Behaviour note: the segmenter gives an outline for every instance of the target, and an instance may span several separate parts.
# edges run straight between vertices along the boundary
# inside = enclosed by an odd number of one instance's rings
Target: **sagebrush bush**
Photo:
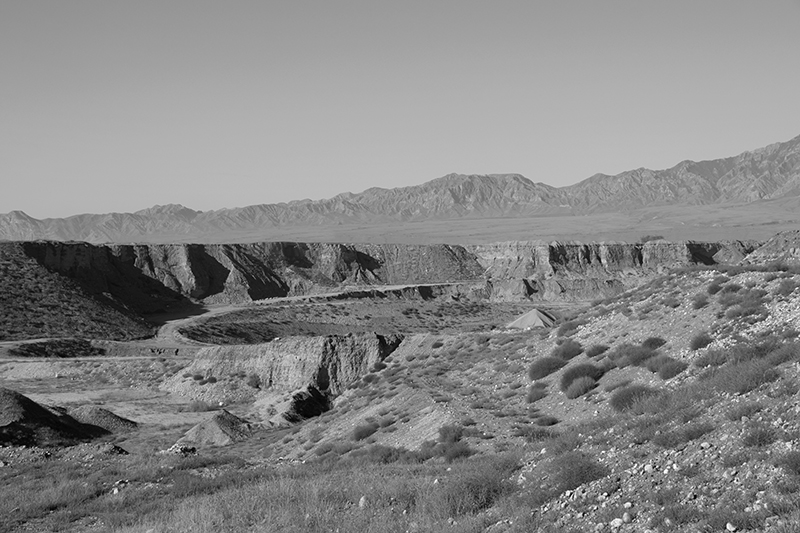
[[[781,467],[788,473],[796,476],[800,476],[800,451],[791,451],[780,456],[776,462],[776,465]]]
[[[659,377],[664,380],[670,379],[678,375],[684,371],[688,368],[688,364],[682,361],[670,360],[664,364],[658,369],[657,373]]]
[[[609,404],[615,411],[625,411],[630,409],[638,402],[646,398],[659,394],[659,391],[643,385],[637,384],[632,384],[618,389],[614,391],[609,400]]]
[[[664,339],[659,337],[649,337],[640,344],[644,347],[651,349],[656,349],[666,344],[668,342]]]
[[[570,360],[583,352],[583,348],[580,343],[571,339],[564,339],[566,340],[554,348],[551,353],[551,357],[556,357],[565,360]]]
[[[440,427],[438,431],[439,435],[439,442],[444,443],[454,443],[460,441],[462,437],[464,432],[464,428],[460,426],[456,425],[446,425],[441,427]]]
[[[696,310],[703,308],[708,305],[708,298],[706,294],[698,293],[693,298],[692,307]]]
[[[726,392],[738,394],[743,394],[751,391],[766,383],[774,382],[780,377],[780,373],[765,360],[754,360],[736,364],[729,364],[713,369],[706,375],[699,377],[706,382],[709,387]]]
[[[256,389],[260,388],[261,382],[260,377],[256,374],[252,374],[248,375],[246,379],[246,384],[251,387]]]
[[[526,395],[526,399],[527,403],[533,403],[547,396],[546,390],[532,385],[528,389]]]
[[[603,354],[609,350],[609,346],[601,344],[596,345],[592,345],[586,349],[586,355],[591,358],[597,357]]]
[[[566,388],[565,394],[568,399],[575,399],[585,394],[593,389],[596,385],[596,380],[588,376],[583,376],[573,380],[567,389]]]
[[[748,428],[742,438],[743,445],[747,447],[761,447],[770,445],[778,439],[778,433],[774,428],[761,424],[754,424]]]
[[[459,470],[453,475],[437,490],[432,493],[429,501],[424,504],[443,512],[443,518],[460,516],[477,513],[493,505],[500,498],[517,490],[516,484],[508,479],[510,475],[518,466],[518,460],[510,456],[493,458],[476,463],[464,463],[470,467]]]
[[[709,433],[715,429],[713,425],[707,422],[695,422],[683,426],[654,436],[653,443],[662,447],[676,447],[684,443],[697,439],[705,434]]]
[[[800,284],[793,279],[783,279],[779,284],[776,289],[775,294],[781,296],[788,296],[792,294],[797,288]]]
[[[458,459],[466,458],[474,454],[476,452],[468,446],[468,444],[462,441],[445,444],[442,451],[442,455],[447,463],[452,462]]]
[[[714,367],[720,366],[724,364],[728,361],[728,354],[721,350],[712,349],[694,359],[693,364],[699,368]]]
[[[553,432],[544,428],[529,424],[526,424],[515,428],[513,435],[519,437],[524,437],[527,442],[532,443],[547,439],[553,437]]]
[[[532,362],[529,368],[528,375],[531,380],[538,380],[558,370],[566,365],[568,363],[564,359],[557,357],[541,357]]]
[[[368,424],[356,426],[352,433],[352,439],[356,441],[364,439],[374,434],[378,430],[379,426],[377,423],[368,423]]]
[[[690,350],[695,351],[706,347],[713,342],[714,339],[706,332],[700,332],[694,335],[690,341]]]
[[[569,367],[563,372],[560,383],[561,390],[566,391],[574,381],[582,377],[588,377],[592,379],[593,383],[600,379],[604,375],[604,370],[601,368],[589,363],[583,363],[581,364],[573,365]]]
[[[557,331],[557,337],[566,337],[570,336],[576,332],[578,327],[586,324],[586,320],[570,320],[560,325]]]
[[[608,472],[607,468],[593,460],[590,456],[578,451],[572,451],[554,457],[548,469],[558,492],[562,493],[567,490],[572,490],[582,485],[606,476]]]
[[[657,351],[653,349],[642,346],[625,343],[619,346],[607,356],[619,367],[632,366],[641,366],[649,359],[657,355]]]
[[[558,418],[548,415],[538,417],[535,421],[535,423],[540,426],[547,427],[557,424],[559,422]]]
[[[731,421],[739,421],[744,417],[750,417],[763,409],[763,405],[759,403],[752,403],[748,402],[748,403],[741,404],[731,408],[725,414],[726,418]]]

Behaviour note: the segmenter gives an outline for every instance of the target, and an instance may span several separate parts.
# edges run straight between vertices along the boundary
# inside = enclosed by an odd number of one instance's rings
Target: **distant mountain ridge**
[[[371,224],[494,217],[516,217],[546,215],[574,215],[625,210],[654,205],[692,205],[742,203],[800,195],[800,141],[799,137],[727,158],[700,162],[684,161],[667,170],[635,169],[612,176],[597,174],[576,184],[559,188],[532,181],[518,174],[465,175],[451,174],[419,185],[391,189],[371,188],[359,193],[344,193],[324,200],[304,200],[201,212],[176,204],[157,206],[131,213],[85,214],[56,219],[35,219],[18,210],[0,216],[0,240],[79,240],[91,242],[156,242],[174,237],[203,239],[203,235],[287,226],[314,226],[361,223]]]

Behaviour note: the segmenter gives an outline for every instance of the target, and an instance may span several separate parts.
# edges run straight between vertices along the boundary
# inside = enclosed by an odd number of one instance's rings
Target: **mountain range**
[[[325,200],[306,200],[200,212],[177,204],[157,206],[131,213],[85,214],[53,219],[36,219],[19,210],[0,215],[0,240],[78,240],[90,242],[131,242],[204,241],[210,235],[236,235],[271,228],[367,224],[390,224],[433,221],[455,221],[469,219],[567,216],[625,212],[647,207],[741,204],[800,196],[800,141],[800,136],[728,158],[697,162],[686,160],[666,170],[635,169],[615,175],[597,174],[574,185],[559,187],[534,182],[518,174],[467,175],[451,174],[420,185],[390,189],[371,188],[359,193],[344,193]]]

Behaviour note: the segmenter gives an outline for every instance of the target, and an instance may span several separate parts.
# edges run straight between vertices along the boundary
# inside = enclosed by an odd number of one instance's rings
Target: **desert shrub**
[[[567,339],[552,350],[551,355],[553,357],[557,357],[566,360],[572,359],[584,351],[580,343],[571,339]]]
[[[689,441],[694,440],[714,430],[714,426],[706,422],[697,422],[682,426],[673,430],[656,435],[653,439],[653,443],[662,447],[675,447]]]
[[[256,374],[251,374],[247,376],[246,383],[249,386],[256,389],[260,388],[261,382],[260,377]]]
[[[362,440],[374,434],[378,429],[379,425],[375,422],[356,426],[352,433],[352,440],[357,441]]]
[[[458,459],[466,458],[474,454],[476,452],[468,446],[468,444],[462,441],[458,441],[445,445],[442,454],[446,462],[452,462]]]
[[[710,295],[714,295],[721,291],[723,282],[724,283],[730,280],[727,276],[718,276],[713,279],[707,288],[707,293]]]
[[[780,373],[771,366],[768,361],[760,360],[755,360],[736,364],[728,364],[714,369],[706,375],[700,377],[712,388],[726,392],[738,394],[743,394],[751,391],[766,383],[774,382],[780,377]]]
[[[779,284],[775,292],[776,295],[784,296],[788,296],[792,294],[797,288],[800,284],[793,279],[783,279]]]
[[[592,345],[586,349],[586,355],[591,358],[597,357],[603,354],[609,350],[609,346],[600,344],[596,345]]]
[[[677,503],[665,506],[661,512],[657,515],[659,523],[663,523],[668,520],[673,524],[680,526],[698,521],[702,516],[701,512],[695,506]]]
[[[727,524],[729,523],[734,527],[733,531],[750,531],[763,528],[764,518],[763,514],[740,511],[731,509],[727,502],[705,512],[705,516],[703,522],[708,531],[727,531]]]
[[[351,453],[351,457],[377,464],[388,464],[401,462],[404,463],[413,463],[421,461],[416,453],[403,448],[398,448],[375,444],[364,448],[355,450]],[[315,454],[319,449],[317,447]]]
[[[657,355],[655,350],[641,346],[626,343],[619,346],[607,356],[619,367],[632,366],[640,366],[649,359]]]
[[[695,351],[706,347],[713,342],[714,339],[706,332],[700,332],[693,336],[690,342],[690,350]]]
[[[750,417],[763,409],[763,405],[758,403],[752,403],[748,402],[731,408],[725,414],[726,418],[731,421],[738,421],[745,417]]]
[[[192,375],[192,379],[195,381],[199,381],[204,379],[204,377],[203,375],[198,373],[199,374],[196,374]]]
[[[556,417],[548,415],[544,415],[537,418],[535,423],[540,426],[547,427],[552,426],[558,423],[560,421]]]
[[[800,356],[800,344],[794,342],[781,345],[770,352],[766,357],[770,364],[776,366],[791,361],[797,360]]]
[[[438,432],[439,436],[438,440],[442,443],[454,443],[460,441],[463,435],[463,427],[456,425],[446,425],[439,428]]]
[[[693,309],[697,310],[703,308],[708,305],[708,298],[706,294],[698,293],[693,297],[692,304]]]
[[[678,375],[688,368],[688,364],[684,362],[675,360],[670,359],[670,360],[662,365],[657,372],[659,378],[666,380],[670,379]]]
[[[609,405],[615,410],[620,412],[630,410],[637,402],[660,393],[656,390],[643,385],[633,384],[615,390],[609,400]]]
[[[582,377],[589,377],[595,382],[601,378],[604,373],[603,369],[589,363],[584,363],[582,364],[572,365],[563,372],[560,383],[561,390],[566,391],[574,381]]]
[[[521,426],[516,427],[513,433],[514,436],[520,437],[524,437],[527,442],[531,443],[541,441],[553,437],[553,432],[549,430],[529,424],[526,424]]]
[[[652,241],[661,240],[665,238],[661,235],[651,235],[647,234],[649,235],[644,235],[640,237],[640,243],[644,244],[644,243]]]
[[[728,361],[728,354],[721,350],[710,350],[695,359],[693,364],[699,368],[714,367],[720,366],[724,364]]]
[[[566,337],[570,336],[576,332],[578,327],[586,324],[586,320],[571,320],[566,322],[565,322],[558,327],[557,332],[557,337]]]
[[[542,357],[533,361],[530,366],[528,372],[529,378],[532,380],[538,380],[558,370],[568,363],[563,359],[558,357]]]
[[[600,479],[608,474],[608,470],[602,465],[593,460],[589,455],[576,451],[572,451],[554,457],[548,469],[558,492],[562,493],[567,490],[572,490],[584,484]]]
[[[618,389],[626,386],[630,384],[632,380],[628,379],[615,383],[609,384],[604,387],[604,391],[610,393]]]
[[[759,342],[745,342],[739,343],[730,348],[728,354],[728,361],[734,364],[757,360],[766,358],[779,347],[777,339],[770,337]]]
[[[571,383],[565,392],[566,397],[569,399],[575,399],[585,394],[591,390],[596,386],[596,380],[588,376],[584,376],[576,379]]]
[[[513,493],[517,488],[515,484],[508,479],[510,475],[518,466],[518,461],[514,458],[501,456],[479,461],[471,460],[449,477],[447,481],[426,500],[425,504],[430,505],[432,510],[439,510],[446,517],[456,517],[479,512],[490,507],[503,496]]]
[[[387,368],[387,364],[381,361],[378,361],[372,366],[371,371],[373,372],[377,372]]]
[[[435,349],[439,348],[443,346],[443,342],[439,341],[435,341],[432,345],[432,348]]]
[[[666,344],[668,342],[662,338],[658,337],[649,337],[640,344],[644,347],[650,349],[656,349]]]
[[[677,298],[673,296],[669,296],[664,298],[661,302],[664,306],[672,308],[676,308],[680,306],[681,305],[681,301]]]
[[[777,459],[776,465],[781,467],[788,473],[796,476],[800,475],[800,451],[791,451],[784,454]]]
[[[755,424],[748,428],[742,438],[743,445],[747,447],[761,447],[770,445],[778,439],[778,433],[774,428],[760,424]]]
[[[539,388],[532,385],[528,389],[526,395],[526,399],[527,403],[533,403],[547,396],[547,393],[545,389]]]
[[[721,287],[720,293],[721,295],[739,292],[743,287],[737,283],[731,282]],[[719,297],[722,299],[722,296]]]

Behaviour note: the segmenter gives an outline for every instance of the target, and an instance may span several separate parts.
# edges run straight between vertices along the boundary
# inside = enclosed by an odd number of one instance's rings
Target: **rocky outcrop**
[[[795,267],[800,267],[800,230],[782,232],[776,235],[754,251],[742,259],[742,263],[750,265],[775,263]]]
[[[401,344],[403,337],[398,335],[385,336],[373,334],[342,335],[341,336],[295,337],[275,340],[266,344],[211,346],[200,349],[183,374],[174,376],[163,384],[164,389],[197,399],[211,402],[240,400],[245,395],[249,397],[261,397],[260,409],[267,413],[267,418],[294,421],[328,410],[331,398],[336,397],[367,373],[374,365],[387,357]],[[248,384],[235,387],[215,379],[246,375]],[[203,384],[187,376],[199,375],[206,377]]]

